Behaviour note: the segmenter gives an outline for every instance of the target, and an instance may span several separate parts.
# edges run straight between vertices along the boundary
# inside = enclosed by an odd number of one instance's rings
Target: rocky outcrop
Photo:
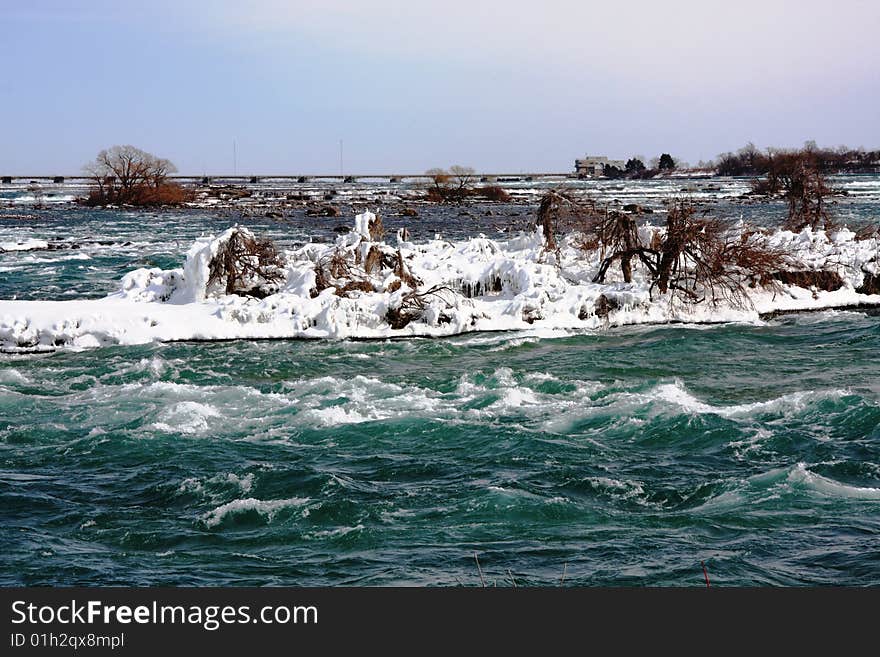
[[[872,273],[865,272],[862,285],[856,289],[857,293],[869,295],[880,295],[880,275]]]

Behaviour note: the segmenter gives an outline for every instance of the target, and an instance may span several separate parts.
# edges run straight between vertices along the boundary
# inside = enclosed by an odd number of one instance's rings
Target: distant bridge
[[[174,175],[167,178],[184,183],[199,184],[225,183],[230,184],[255,184],[267,181],[285,181],[303,183],[314,181],[337,181],[344,184],[360,181],[387,181],[391,183],[429,181],[435,176],[424,174],[287,174],[283,175],[271,174],[246,175],[232,174]],[[558,173],[480,173],[469,176],[470,179],[486,183],[531,181],[555,179],[569,179],[578,178],[573,172]],[[56,184],[75,181],[88,182],[94,177],[79,175],[71,176],[49,175],[13,175],[0,177],[0,183],[7,184],[24,181],[49,182]]]

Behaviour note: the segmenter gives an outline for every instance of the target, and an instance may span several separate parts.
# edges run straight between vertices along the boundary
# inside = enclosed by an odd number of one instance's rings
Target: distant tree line
[[[737,151],[722,154],[714,164],[717,174],[727,176],[762,176],[770,174],[783,162],[794,157],[808,160],[810,166],[823,174],[873,172],[880,166],[880,150],[853,149],[845,146],[834,148],[820,148],[813,141],[809,141],[800,149],[777,149],[769,148],[762,151],[751,142]]]

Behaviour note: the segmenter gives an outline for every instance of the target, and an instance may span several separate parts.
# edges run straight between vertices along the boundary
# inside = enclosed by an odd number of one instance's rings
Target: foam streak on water
[[[655,328],[529,341],[461,339],[363,343],[239,343],[121,347],[40,357],[6,356],[0,368],[0,501],[2,508],[0,572],[4,584],[140,583],[145,584],[474,584],[469,555],[477,549],[485,569],[501,580],[509,567],[523,583],[552,583],[565,562],[572,584],[698,585],[700,560],[709,561],[717,584],[879,584],[873,543],[880,528],[880,399],[874,362],[862,357],[880,346],[878,317],[827,316],[821,321],[785,320],[765,327]]]

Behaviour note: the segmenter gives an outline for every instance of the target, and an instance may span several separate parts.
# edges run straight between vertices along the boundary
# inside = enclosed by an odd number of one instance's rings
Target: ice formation
[[[220,235],[198,239],[188,251],[182,269],[139,269],[124,275],[118,292],[99,300],[41,301],[0,300],[0,348],[10,351],[143,343],[152,341],[278,338],[384,338],[402,336],[447,336],[466,332],[508,330],[588,330],[635,323],[757,321],[763,313],[880,304],[880,296],[856,293],[867,275],[880,273],[880,239],[857,240],[846,228],[827,235],[824,231],[777,231],[767,238],[771,244],[785,249],[806,269],[837,271],[844,282],[843,288],[829,292],[792,286],[751,290],[749,307],[675,302],[651,289],[643,271],[636,267],[632,284],[613,280],[600,284],[591,282],[599,264],[599,253],[583,252],[572,235],[560,240],[559,250],[548,250],[540,230],[499,242],[482,236],[454,243],[438,237],[425,243],[413,244],[403,234],[389,240],[371,239],[372,212],[356,216],[355,229],[330,244],[311,243],[286,253],[286,281],[277,293],[258,300],[208,289],[209,264],[233,231],[247,228],[231,228]],[[344,288],[345,280],[358,282]]]

